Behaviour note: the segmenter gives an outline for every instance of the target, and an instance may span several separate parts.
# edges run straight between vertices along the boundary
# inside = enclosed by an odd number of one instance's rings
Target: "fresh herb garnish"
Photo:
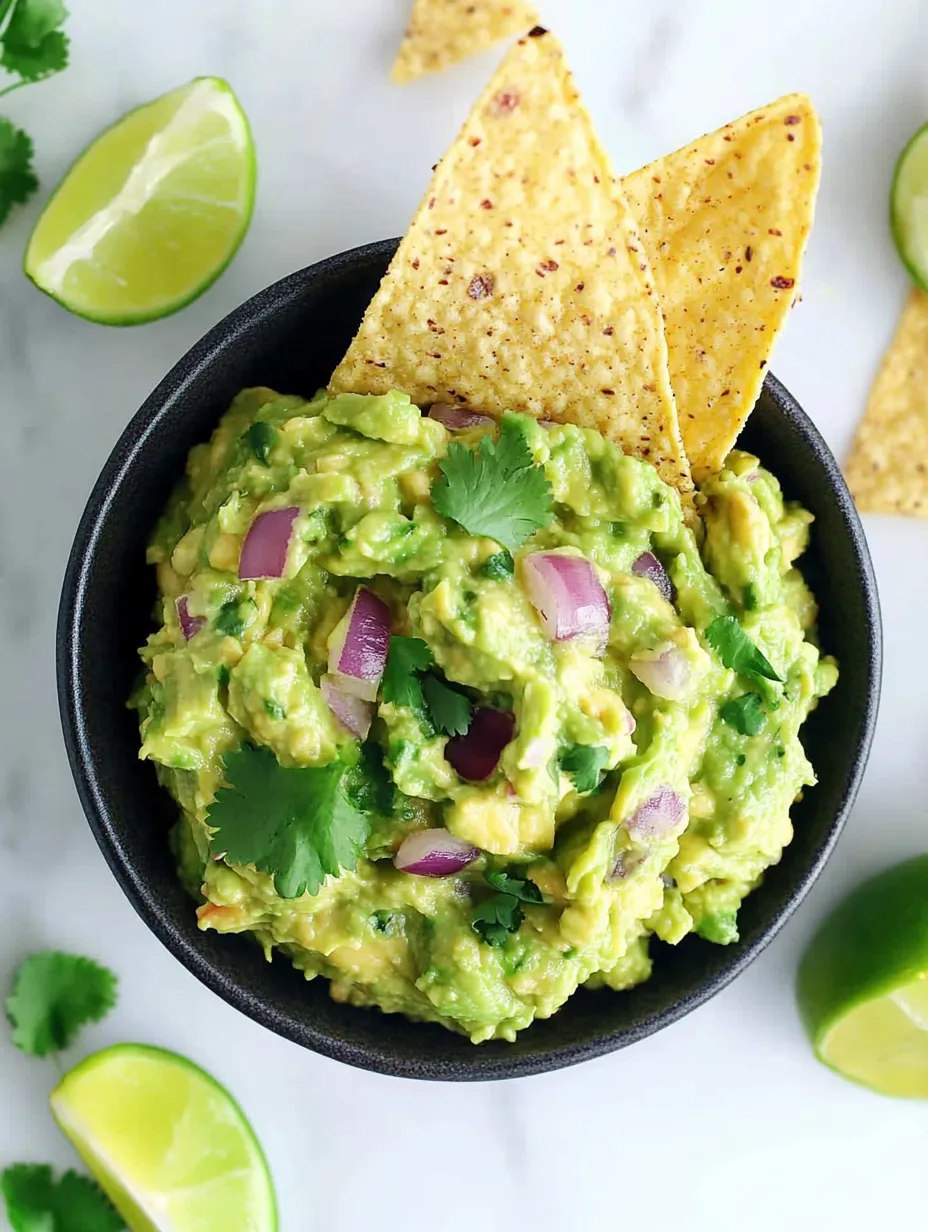
[[[742,603],[745,611],[755,611],[758,605],[758,601],[756,589],[753,583],[749,582],[744,586],[742,596]]]
[[[475,907],[472,916],[472,928],[486,944],[497,948],[504,945],[508,934],[516,932],[525,917],[516,896],[509,894],[497,894]]]
[[[425,708],[420,673],[432,666],[434,660],[431,650],[425,641],[418,638],[393,635],[390,639],[389,649],[382,682],[382,695],[384,702],[408,707],[420,714]]]
[[[338,876],[342,869],[354,870],[368,835],[369,819],[347,799],[344,786],[345,764],[338,761],[322,767],[290,768],[281,766],[271,750],[244,745],[224,758],[225,785],[219,790],[208,814],[209,825],[216,828],[210,839],[210,850],[231,864],[254,865],[260,871],[273,875],[275,890],[283,898],[292,899],[307,893],[316,895],[327,875]]]
[[[529,879],[517,876],[501,870],[487,869],[484,875],[486,882],[499,892],[513,896],[523,903],[536,904],[544,904],[545,900],[541,891],[535,883]]]
[[[511,554],[507,549],[492,555],[484,561],[477,571],[480,576],[493,580],[504,581],[510,580],[514,576],[515,564]]]
[[[472,913],[472,927],[485,943],[496,948],[504,945],[508,934],[516,932],[524,919],[524,913],[520,904],[543,905],[545,900],[537,885],[528,879],[499,870],[490,869],[483,874],[488,884],[498,892],[477,906]]]
[[[221,635],[240,639],[245,627],[245,621],[240,614],[241,601],[237,599],[231,599],[222,605],[213,622],[214,630]]]
[[[572,745],[561,750],[558,756],[558,765],[572,780],[576,791],[582,793],[594,791],[599,785],[601,774],[609,758],[609,751],[601,746]]]
[[[741,735],[755,736],[760,732],[765,722],[765,713],[762,699],[758,693],[750,692],[728,701],[721,706],[720,713],[723,721],[734,728]]]
[[[7,94],[26,85],[40,81],[64,69],[68,62],[69,40],[60,28],[69,14],[61,0],[0,0],[0,67],[16,79],[0,89],[0,95]],[[32,164],[33,144],[27,134],[0,116],[0,226],[5,221],[14,205],[24,203],[39,188]]]
[[[268,465],[270,453],[277,439],[276,429],[270,424],[264,421],[255,421],[244,434],[248,445],[258,460],[263,464]]]
[[[450,736],[465,734],[470,726],[473,710],[471,703],[468,698],[449,686],[432,673],[424,675],[422,683],[425,699],[431,719],[437,731]]]
[[[781,682],[781,678],[763,654],[743,631],[735,616],[723,616],[715,619],[705,630],[705,638],[718,655],[725,667],[750,678]]]
[[[455,521],[471,535],[489,537],[511,550],[518,548],[537,530],[550,522],[552,514],[552,491],[542,466],[536,465],[515,416],[504,415],[496,443],[489,435],[482,437],[476,448],[469,448],[456,441],[450,445],[448,454],[439,464],[442,474],[432,487],[433,506],[441,515]]]
[[[286,710],[283,705],[274,699],[266,698],[263,703],[266,714],[273,719],[280,721],[286,719]]]
[[[100,1021],[115,1004],[117,979],[112,972],[87,958],[57,951],[44,950],[27,957],[17,969],[12,992],[5,1001],[6,1014],[13,1028],[13,1043],[24,1052],[40,1058],[71,1046],[83,1025]]]
[[[2,1189],[9,1221],[14,1232],[124,1232],[125,1224],[96,1183],[89,1178],[70,1170],[56,1180],[50,1165],[14,1164],[2,1172]]]
[[[392,636],[383,678],[382,695],[385,702],[409,707],[425,725],[436,731],[450,736],[464,734],[470,726],[473,708],[469,699],[429,670],[434,664],[434,657],[426,642],[416,637]]]

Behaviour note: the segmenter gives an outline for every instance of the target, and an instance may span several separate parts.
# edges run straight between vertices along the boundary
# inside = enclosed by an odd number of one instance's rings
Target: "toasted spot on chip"
[[[914,289],[903,311],[895,334],[886,352],[870,393],[864,418],[859,426],[851,455],[845,467],[845,475],[858,508],[863,512],[892,513],[928,518],[928,294]]]
[[[398,387],[422,407],[458,391],[474,407],[497,415],[508,409],[596,428],[631,454],[659,457],[660,476],[686,494],[692,487],[676,415],[659,303],[634,222],[566,67],[560,44],[548,33],[523,39],[510,51],[438,169],[345,358],[332,376],[331,389],[379,393]],[[438,359],[430,319],[445,330]],[[499,110],[501,94],[520,99],[512,110]],[[442,274],[454,256],[453,273]]]
[[[391,76],[395,82],[404,83],[428,73],[439,72],[468,57],[486,51],[502,40],[538,30],[536,10],[522,0],[416,0]]]
[[[697,482],[719,470],[760,394],[764,367],[791,305],[800,274],[802,257],[812,221],[820,171],[821,132],[818,118],[808,97],[796,94],[783,98],[626,177],[621,184],[641,231],[664,312],[671,376],[680,416],[685,447]],[[795,142],[783,141],[784,125]],[[745,265],[731,255],[744,253]]]

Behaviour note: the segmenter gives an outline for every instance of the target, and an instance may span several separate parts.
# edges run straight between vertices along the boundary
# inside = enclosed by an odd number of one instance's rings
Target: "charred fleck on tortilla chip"
[[[758,398],[772,349],[797,292],[803,253],[812,222],[820,171],[821,128],[809,98],[793,93],[627,176],[621,183],[644,240],[664,314],[671,375],[685,447],[697,482],[718,471]]]
[[[846,479],[860,511],[928,517],[928,295],[919,290],[913,290],[899,321],[896,333],[885,355],[871,390],[864,418],[859,426],[853,449],[845,468]]]
[[[559,42],[539,30],[513,47],[437,170],[421,206],[332,381],[332,390],[379,393],[402,388],[422,407],[438,402],[467,404],[497,415],[508,409],[596,428],[628,452],[651,461],[665,480],[686,494],[692,486],[677,421],[659,304],[637,229],[566,67]]]
[[[461,60],[489,49],[502,40],[525,32],[537,24],[538,18],[533,8],[519,0],[415,0],[409,23],[391,74],[394,81],[404,83],[428,73],[438,72]]]

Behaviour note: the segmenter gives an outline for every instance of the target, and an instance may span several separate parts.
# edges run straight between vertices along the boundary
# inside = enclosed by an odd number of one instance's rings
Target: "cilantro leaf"
[[[507,581],[513,579],[515,566],[513,558],[509,550],[503,550],[487,558],[477,571],[480,576],[499,581]]]
[[[0,116],[0,226],[5,221],[14,205],[25,203],[37,189],[39,183],[32,166],[33,143],[26,133],[15,127],[7,120]]]
[[[473,710],[471,703],[467,697],[453,689],[433,674],[430,673],[423,678],[422,684],[429,713],[436,730],[450,736],[465,734],[470,726]]]
[[[72,1171],[66,1171],[57,1182],[49,1165],[14,1164],[2,1172],[2,1190],[9,1220],[14,1232],[124,1232],[125,1225],[102,1191],[92,1179]]]
[[[750,678],[782,682],[781,678],[763,654],[743,631],[735,616],[723,616],[715,619],[705,630],[705,637],[710,646],[716,651],[725,667]]]
[[[765,715],[762,699],[758,693],[750,692],[728,701],[721,707],[720,714],[724,722],[735,728],[739,734],[752,736],[759,733],[765,723]]]
[[[264,421],[256,421],[249,428],[245,434],[245,441],[258,460],[267,467],[270,453],[277,439],[277,433],[274,426]]]
[[[496,948],[504,945],[508,934],[516,932],[525,917],[515,895],[508,893],[499,893],[486,900],[475,908],[472,915],[472,928],[486,944]]]
[[[378,814],[385,817],[391,817],[394,809],[395,789],[393,781],[384,763],[384,752],[380,745],[371,739],[361,744],[357,763],[347,768],[343,782],[346,797],[357,810],[365,814]]]
[[[69,39],[59,28],[67,18],[69,12],[61,0],[17,0],[4,33],[0,38],[0,67],[28,82],[37,82],[64,69],[68,64]]]
[[[393,635],[390,639],[389,649],[382,682],[382,695],[385,702],[409,707],[418,712],[424,711],[424,702],[421,683],[418,673],[431,667],[434,661],[432,653],[426,642],[418,638]]]
[[[609,751],[603,746],[594,746],[573,745],[561,750],[558,757],[558,763],[561,768],[572,780],[577,793],[593,792],[599,786],[601,773],[609,759]]]
[[[511,896],[524,903],[540,905],[546,903],[541,891],[535,883],[529,879],[513,875],[501,870],[487,869],[484,875],[487,882],[496,890],[503,894]]]
[[[81,1027],[90,1022],[99,1022],[115,1004],[117,979],[112,972],[87,958],[57,951],[44,950],[27,957],[16,971],[13,990],[5,1002],[6,1013],[13,1028],[13,1043],[24,1052],[39,1057],[67,1048],[76,1038]]]
[[[516,417],[506,414],[503,418],[496,443],[489,435],[483,437],[473,450],[457,442],[450,444],[448,455],[438,464],[442,473],[432,487],[433,505],[439,514],[456,522],[471,535],[490,537],[511,551],[517,548],[538,529],[548,524],[552,515],[552,490],[542,467],[535,464]]]
[[[339,761],[322,767],[288,768],[281,766],[270,749],[245,745],[225,757],[225,777],[228,785],[220,789],[208,813],[209,824],[217,828],[210,838],[210,850],[233,864],[254,864],[257,869],[273,876],[275,889],[282,898],[290,899],[318,892],[327,875],[338,876],[342,869],[354,870],[369,833],[369,819],[347,799],[342,781],[347,767]]]

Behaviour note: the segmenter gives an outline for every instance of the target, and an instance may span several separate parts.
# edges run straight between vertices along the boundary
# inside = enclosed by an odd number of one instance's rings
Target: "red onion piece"
[[[294,523],[300,511],[296,506],[263,512],[254,519],[244,539],[239,564],[239,577],[244,580],[283,577]]]
[[[445,757],[459,775],[468,781],[482,781],[489,777],[496,768],[502,751],[512,738],[515,726],[515,717],[513,713],[478,707],[474,712],[470,726],[465,734],[452,737],[445,746]]]
[[[604,653],[611,615],[611,607],[594,568],[586,558],[581,556],[536,552],[526,557],[523,562],[523,577],[528,597],[540,615],[545,632],[551,640],[561,641],[580,636],[596,637]]]
[[[432,406],[427,416],[439,422],[450,431],[461,431],[476,427],[492,427],[496,423],[492,417],[473,411],[466,407],[460,407],[449,404],[438,403]]]
[[[644,551],[634,562],[632,566],[632,572],[638,576],[646,578],[653,582],[666,600],[672,603],[675,598],[675,589],[671,580],[662,565],[652,553]]]
[[[478,858],[481,851],[470,843],[456,837],[444,829],[434,828],[418,831],[406,837],[394,857],[394,865],[401,871],[421,876],[442,877],[457,873]]]
[[[328,661],[329,671],[340,689],[366,701],[374,702],[384,669],[389,648],[391,615],[389,605],[364,586],[358,588],[342,626],[343,630],[332,644]]]
[[[663,837],[683,819],[686,809],[683,799],[669,786],[662,786],[625,821],[626,829],[630,836],[637,840]]]
[[[175,605],[179,623],[185,639],[190,640],[206,623],[204,618],[190,615],[188,608],[188,601],[187,596],[183,595],[176,600]]]
[[[547,419],[539,419],[537,422],[539,426],[546,430],[550,430],[561,425],[559,425],[558,421]]]
[[[328,675],[322,677],[320,687],[323,698],[337,720],[356,737],[363,740],[369,732],[373,718],[374,708],[372,703],[361,699],[346,692]]]
[[[690,682],[690,666],[685,654],[675,647],[671,647],[656,658],[650,659],[632,657],[629,663],[629,669],[654,695],[666,700],[678,700],[685,696]]]

